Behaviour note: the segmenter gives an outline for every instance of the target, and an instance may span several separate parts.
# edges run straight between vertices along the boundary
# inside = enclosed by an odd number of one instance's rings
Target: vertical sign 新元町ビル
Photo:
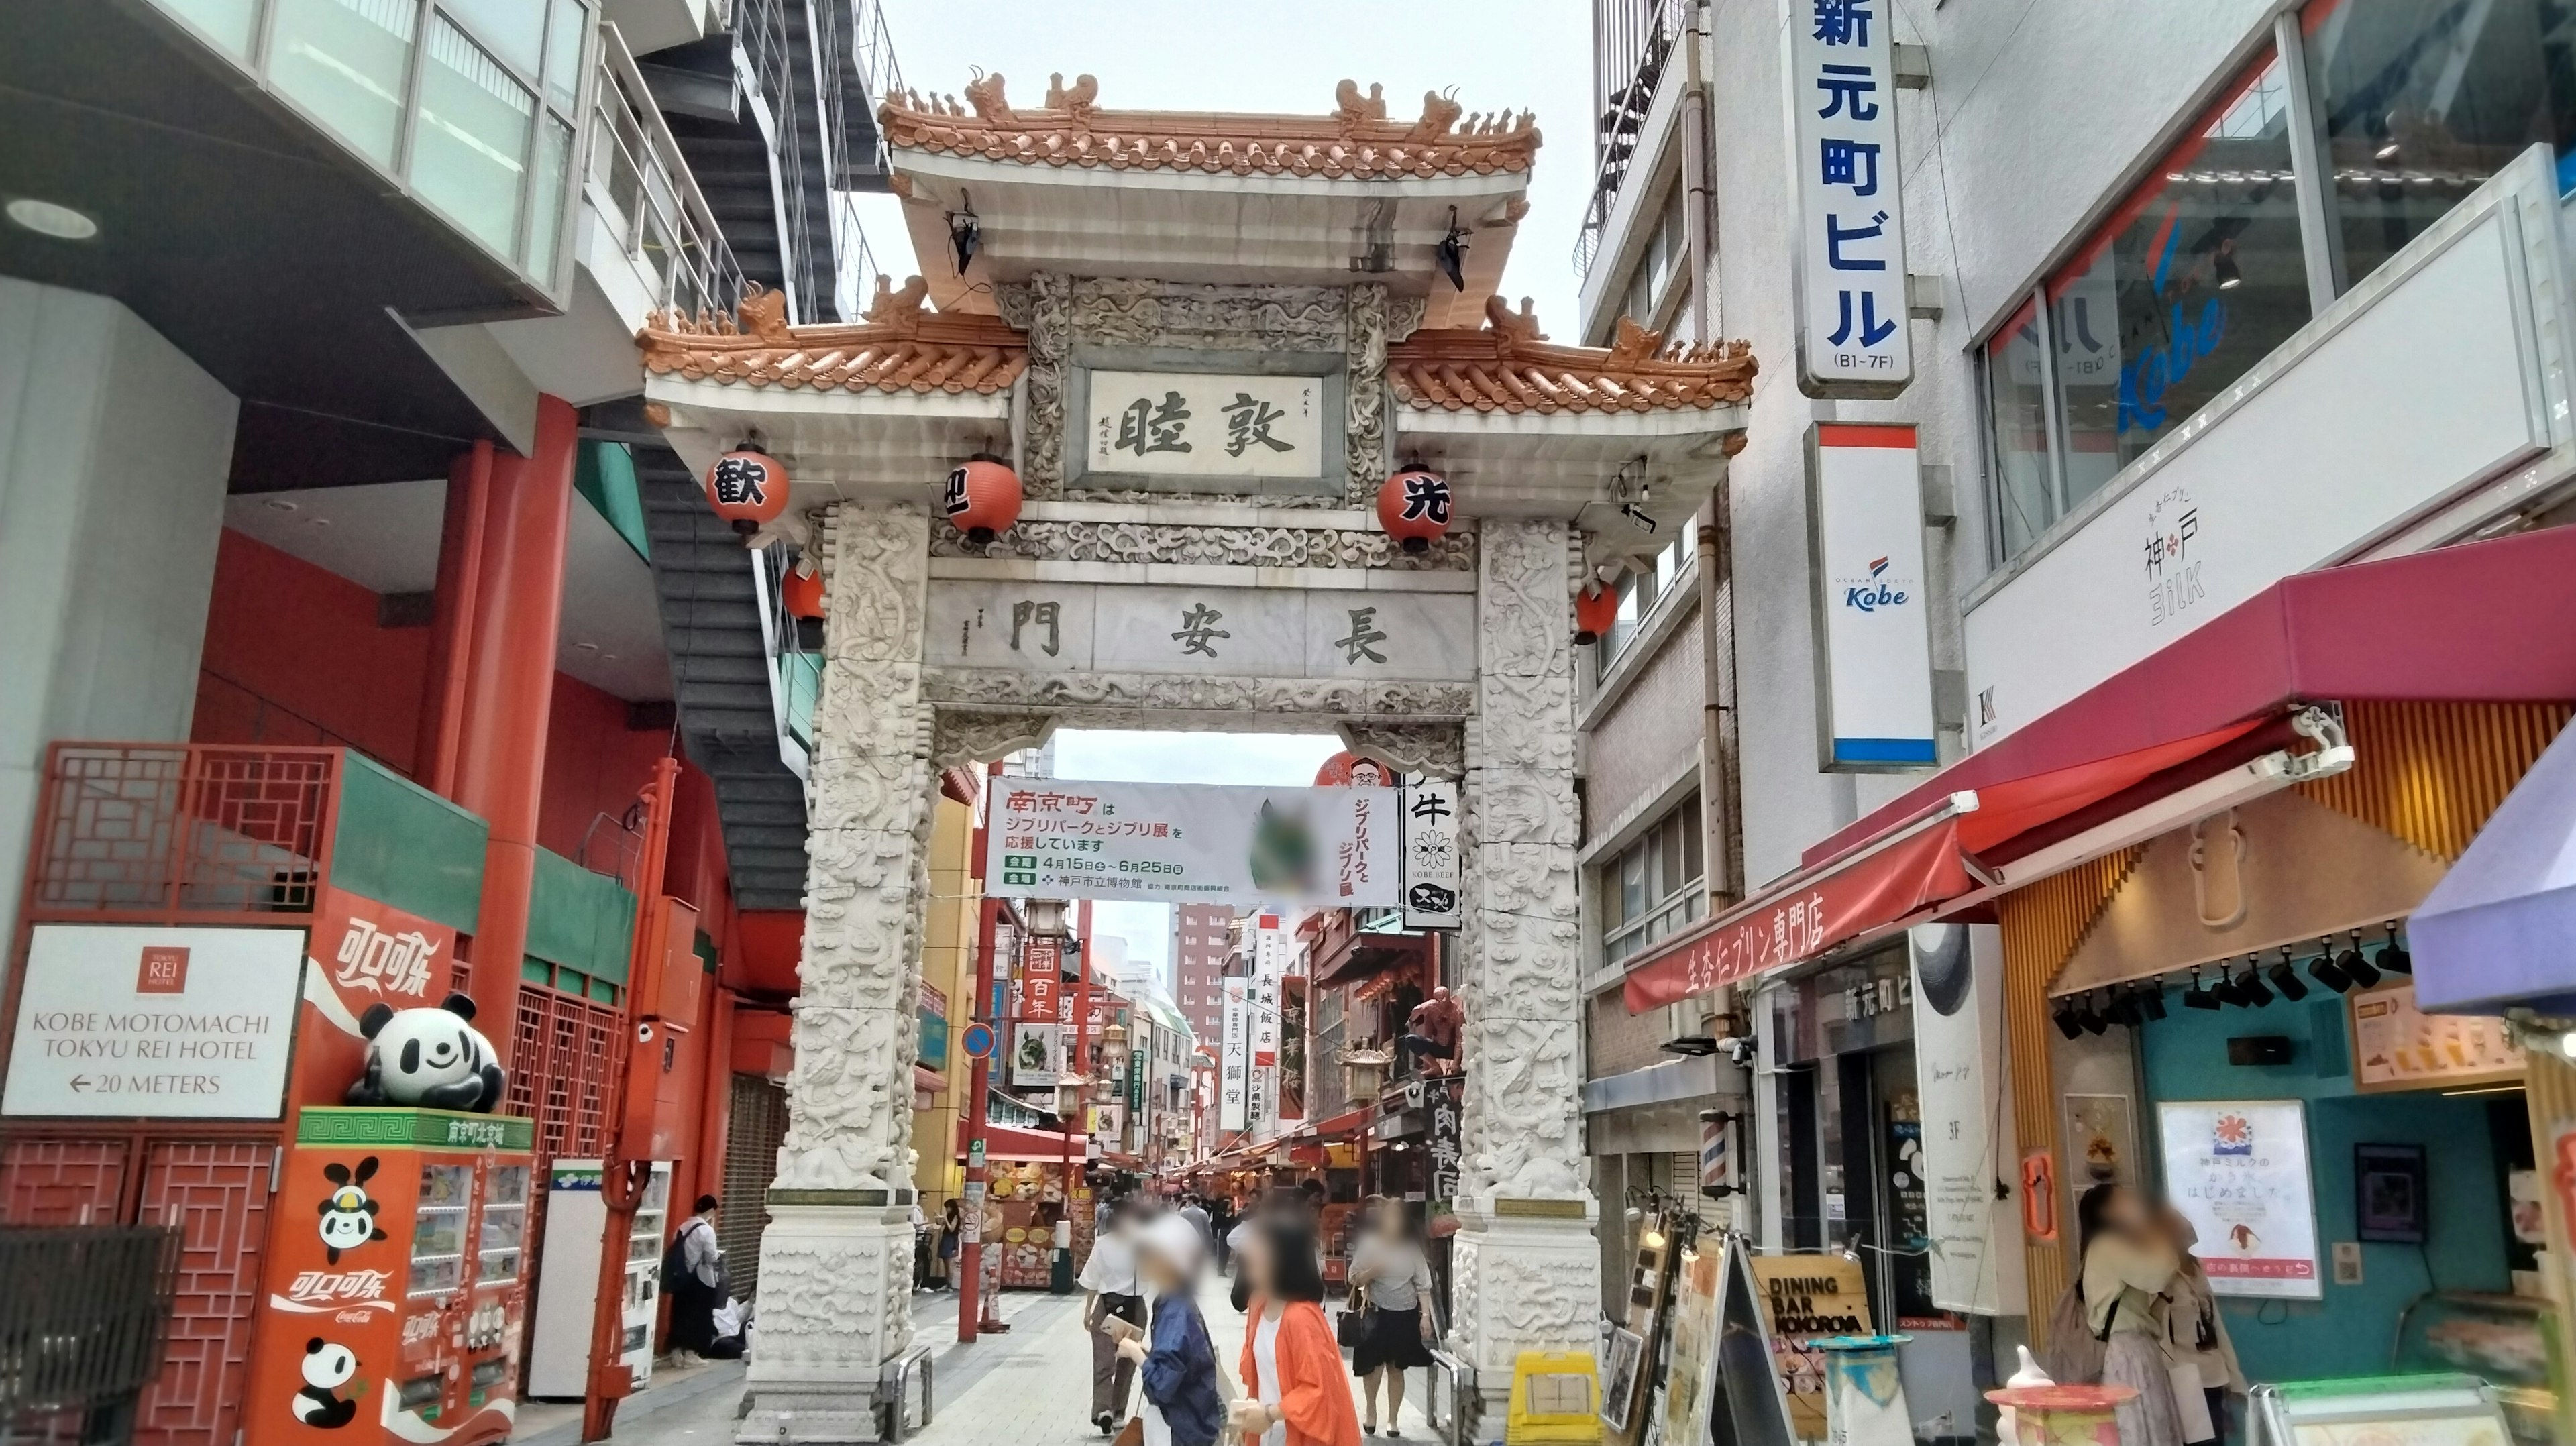
[[[1810,555],[1817,655],[1819,767],[1827,772],[1897,772],[1930,769],[1937,761],[1918,455],[1913,426],[1817,423],[1808,436]]]
[[[1900,188],[1892,20],[1886,0],[1793,0],[1787,35],[1786,85],[1793,193],[1797,196],[1799,236],[1795,249],[1799,387],[1810,396],[1891,399],[1911,382],[1907,273]]]

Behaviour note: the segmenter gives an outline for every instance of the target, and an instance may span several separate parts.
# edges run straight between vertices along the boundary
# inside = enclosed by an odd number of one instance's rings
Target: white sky
[[[1059,730],[1054,736],[1056,776],[1075,781],[1237,784],[1260,786],[1309,785],[1321,763],[1342,747],[1331,734],[1238,734]],[[1150,964],[1169,987],[1171,905],[1104,900],[1094,904],[1094,933],[1125,937],[1130,964]]]
[[[1533,110],[1543,137],[1529,194],[1532,210],[1519,227],[1500,292],[1510,303],[1533,296],[1543,330],[1558,341],[1576,341],[1577,278],[1570,258],[1591,176],[1590,7],[1581,0],[1047,0],[881,0],[898,63],[909,87],[958,96],[975,66],[1002,74],[1014,105],[1040,105],[1053,72],[1096,75],[1101,107],[1327,114],[1340,79],[1383,84],[1390,118],[1411,121],[1426,90],[1449,90],[1468,112]],[[902,278],[928,268],[914,261],[892,197],[859,197],[862,224],[882,270]],[[858,294],[863,302],[874,282],[862,279]]]

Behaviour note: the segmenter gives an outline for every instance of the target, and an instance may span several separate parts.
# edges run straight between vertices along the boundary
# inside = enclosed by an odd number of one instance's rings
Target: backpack
[[[676,1299],[690,1299],[688,1292],[701,1292],[709,1289],[689,1270],[686,1260],[686,1243],[691,1229],[704,1228],[712,1235],[714,1228],[693,1215],[675,1234],[663,1258],[660,1275],[661,1288],[664,1295]],[[719,1284],[715,1289],[721,1291],[727,1281],[719,1253]]]

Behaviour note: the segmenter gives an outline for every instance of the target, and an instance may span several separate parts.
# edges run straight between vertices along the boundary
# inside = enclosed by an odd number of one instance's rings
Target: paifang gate
[[[1590,1346],[1599,1291],[1579,1109],[1574,596],[1686,531],[1738,448],[1755,365],[1743,346],[1674,347],[1624,319],[1609,349],[1556,346],[1492,293],[1519,221],[1539,137],[1526,116],[1469,116],[1436,95],[1404,120],[1345,81],[1337,110],[1313,117],[1100,110],[1089,80],[1016,111],[993,76],[969,88],[970,111],[900,97],[881,114],[916,249],[943,274],[878,291],[857,324],[789,325],[775,295],[749,297],[734,317],[665,318],[641,337],[650,414],[695,468],[750,440],[786,466],[794,503],[775,531],[821,563],[826,669],[814,724],[807,914],[785,1140],[762,1248],[760,1323],[746,1440],[870,1440],[869,1393],[909,1342],[909,1095],[930,806],[936,770],[1029,747],[1058,725],[1277,731],[1324,727],[1391,766],[1462,780],[1468,818],[1461,993],[1469,1012],[1455,1343],[1497,1407],[1519,1350]],[[941,479],[978,452],[1007,460],[1029,499],[1017,524],[979,546],[944,520]],[[1368,509],[1393,469],[1415,464],[1447,476],[1457,517],[1425,552],[1403,552]]]

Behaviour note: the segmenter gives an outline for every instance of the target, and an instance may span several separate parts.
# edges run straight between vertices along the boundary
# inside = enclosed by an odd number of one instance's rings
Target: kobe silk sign
[[[995,896],[1059,899],[1112,899],[1240,905],[1280,902],[1326,907],[1390,907],[1400,903],[1398,793],[1392,789],[1090,783],[1004,777],[993,781],[985,878]]]

